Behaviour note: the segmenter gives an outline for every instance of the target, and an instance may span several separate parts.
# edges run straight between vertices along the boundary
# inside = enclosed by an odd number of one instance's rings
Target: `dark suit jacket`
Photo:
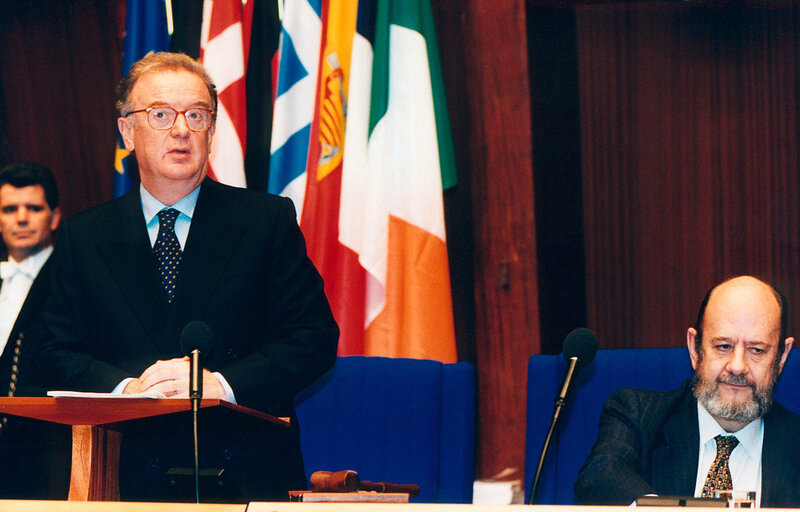
[[[582,504],[629,505],[639,496],[650,493],[669,495],[692,496],[695,490],[699,450],[699,432],[696,400],[692,394],[691,381],[686,381],[681,388],[667,392],[624,389],[618,390],[606,402],[601,414],[598,438],[578,476],[574,487],[576,496]],[[800,417],[775,402],[764,418],[764,440],[762,456],[762,507],[800,507],[800,444],[792,439],[800,430]]]
[[[50,288],[50,271],[52,267],[52,260],[49,258],[33,282],[27,296],[17,317],[4,349],[0,358],[0,392],[4,397],[9,390],[9,386],[13,356],[17,338],[30,327],[33,321],[40,311],[49,294]],[[23,379],[20,383],[24,388],[18,391],[25,391],[21,394],[37,394],[41,390],[33,389],[29,386],[25,389],[26,384],[32,384],[26,373],[20,372],[19,377]],[[22,343],[20,356],[26,364],[28,360],[29,348],[28,343]],[[0,280],[0,290],[2,287],[2,280]]]
[[[155,361],[183,356],[178,342],[182,328],[193,319],[208,323],[215,337],[213,350],[205,364],[209,370],[221,372],[233,389],[238,404],[276,415],[293,416],[292,397],[331,367],[336,357],[338,330],[323,290],[323,281],[306,255],[305,246],[290,199],[226,186],[206,178],[202,185],[181,262],[174,301],[168,306],[144,222],[138,189],[116,200],[98,206],[66,220],[59,231],[54,260],[53,294],[43,313],[46,340],[35,361],[43,375],[53,376],[50,385],[70,389],[109,392],[126,377],[136,377]],[[225,468],[231,477],[239,477],[237,500],[285,497],[286,486],[304,485],[296,422],[291,431],[272,444],[257,436],[242,440],[229,436],[204,443],[209,454],[201,465]],[[175,450],[165,446],[163,453],[144,453],[143,445],[128,452],[153,475],[151,485],[141,473],[135,478],[141,488],[130,494],[131,498],[165,499],[169,496],[137,494],[162,481]],[[125,468],[121,471],[121,492],[126,493]],[[274,452],[277,443],[289,451]],[[265,474],[269,466],[280,473]],[[290,481],[281,483],[285,475],[292,475]]]
[[[0,497],[19,499],[66,499],[68,492],[71,450],[71,431],[69,427],[7,416],[7,422],[0,432],[0,467],[9,468],[0,479]],[[31,373],[32,369],[29,355],[34,352],[34,348],[25,337],[50,293],[50,271],[53,266],[49,258],[33,282],[12,329],[0,359],[0,393],[5,397],[9,390],[13,358],[17,338],[23,335],[18,368],[18,383],[15,396],[37,396],[43,394],[43,390],[35,386]]]

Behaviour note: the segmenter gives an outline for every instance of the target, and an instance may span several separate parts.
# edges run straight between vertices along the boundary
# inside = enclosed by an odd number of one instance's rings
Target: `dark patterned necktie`
[[[160,277],[165,290],[168,302],[171,304],[174,298],[175,288],[181,257],[181,248],[174,230],[175,222],[179,214],[178,210],[170,208],[162,210],[158,213],[159,223],[159,231],[153,249],[158,262]]]
[[[732,479],[729,466],[729,461],[732,450],[738,445],[739,441],[735,436],[725,436],[719,435],[714,438],[716,442],[717,451],[715,460],[712,464],[704,484],[701,497],[714,497],[714,492],[720,490],[732,490]]]

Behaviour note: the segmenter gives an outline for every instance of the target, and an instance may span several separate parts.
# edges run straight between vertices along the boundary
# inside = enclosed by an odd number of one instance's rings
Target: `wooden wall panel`
[[[463,45],[467,48],[464,83],[469,101],[469,165],[471,178],[475,247],[475,294],[478,389],[478,476],[489,476],[507,467],[524,467],[525,391],[528,356],[539,351],[537,276],[534,215],[530,107],[526,37],[525,7],[523,2],[497,2],[489,0],[469,0],[464,3]]]

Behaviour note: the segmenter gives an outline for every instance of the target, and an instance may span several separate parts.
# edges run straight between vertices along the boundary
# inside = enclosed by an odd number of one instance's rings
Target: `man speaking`
[[[229,478],[222,500],[287,499],[286,490],[305,486],[296,419],[292,407],[293,396],[328,370],[335,361],[339,333],[323,290],[323,281],[306,255],[305,245],[291,200],[226,186],[206,178],[217,103],[216,88],[201,64],[182,54],[154,53],[134,64],[117,89],[118,126],[126,148],[136,154],[141,186],[122,197],[76,215],[62,223],[54,258],[52,296],[43,313],[44,332],[36,363],[52,387],[89,391],[132,393],[155,390],[169,397],[188,397],[189,365],[179,343],[181,330],[192,321],[201,320],[209,326],[215,340],[203,374],[204,397],[224,399],[277,416],[291,416],[292,428],[288,433],[250,432],[244,437],[226,433],[201,437],[201,467],[223,469]],[[120,489],[123,500],[172,500],[165,475],[172,466],[191,467],[191,442],[188,428],[186,433],[166,433],[157,437],[122,442]]]
[[[782,295],[769,285],[752,277],[742,276],[724,282],[711,290],[702,302],[695,327],[687,329],[687,343],[695,377],[676,390],[667,392],[624,389],[615,392],[605,404],[601,416],[598,438],[575,483],[575,494],[581,503],[628,505],[641,495],[650,494],[713,497],[714,491],[729,489],[756,492],[763,507],[800,507],[800,445],[794,438],[800,430],[800,417],[772,401],[773,390],[795,339],[786,336],[788,307]]]

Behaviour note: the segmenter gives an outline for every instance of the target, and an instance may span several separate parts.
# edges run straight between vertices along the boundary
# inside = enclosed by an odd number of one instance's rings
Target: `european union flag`
[[[121,70],[122,76],[125,76],[132,65],[151,51],[168,51],[170,41],[168,32],[165,0],[128,0],[127,4],[125,34],[123,42],[123,54]],[[125,150],[122,140],[118,133],[114,167],[115,175],[113,197],[119,197],[132,189],[137,183],[135,172],[135,160],[129,151]]]

